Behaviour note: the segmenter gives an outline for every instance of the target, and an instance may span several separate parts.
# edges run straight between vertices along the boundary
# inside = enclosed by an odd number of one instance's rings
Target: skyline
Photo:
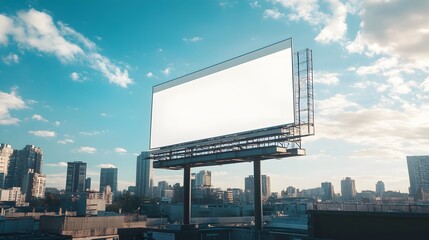
[[[291,187],[295,188],[298,190],[306,190],[320,188],[324,188],[321,186],[313,186],[309,188],[301,188],[298,186],[292,186],[290,185],[285,187],[276,193],[280,194],[280,192],[285,191]],[[110,169],[118,171],[118,168],[112,165],[110,166],[100,166],[100,175],[105,171]],[[377,192],[377,184],[382,183],[384,188],[384,182],[381,180],[377,181],[374,191],[372,188],[370,188],[361,190],[362,192],[367,191],[372,191]],[[236,188],[245,189],[245,187],[227,186],[223,186],[223,188],[216,186],[211,185],[210,187],[224,189]],[[195,169],[202,169],[198,171],[192,171],[192,173],[197,175],[202,172],[206,172],[209,170],[202,170],[205,168],[210,168],[208,167],[199,167]],[[154,186],[162,182],[166,183],[170,186],[173,186],[177,182],[172,183],[161,179],[160,181],[154,182]],[[79,163],[87,164],[86,162],[78,161],[68,162],[67,165]],[[66,188],[59,186],[55,186],[56,189],[66,191]],[[325,181],[318,184],[323,186],[323,183],[328,183],[335,187],[335,185],[330,182]],[[350,179],[349,175],[348,177],[341,178],[341,183],[345,180]],[[246,182],[246,178],[253,177],[253,175],[249,175],[244,177],[244,182]],[[407,156],[407,160],[410,157],[428,157],[426,156]],[[118,190],[127,190],[128,185],[123,188]],[[263,179],[265,177],[270,177],[269,175],[262,175]],[[91,186],[90,190],[95,190],[97,189]],[[337,190],[336,194],[340,193],[342,190]],[[386,191],[394,191],[396,190],[387,189]],[[353,183],[356,180],[352,179]],[[92,178],[88,177],[86,180]],[[33,145],[27,145],[28,147]],[[104,178],[100,176],[100,179]],[[46,187],[50,188],[49,186]],[[359,191],[356,192],[359,193]],[[132,186],[135,187],[137,186]]]
[[[428,155],[429,115],[428,95],[429,87],[429,54],[425,44],[429,38],[426,13],[429,8],[429,3],[422,1],[356,1],[342,2],[337,0],[308,2],[279,0],[268,2],[242,1],[238,2],[190,1],[183,4],[165,1],[136,3],[130,1],[125,7],[120,2],[78,1],[57,3],[45,1],[3,1],[0,6],[0,142],[10,144],[17,150],[31,143],[45,151],[43,173],[47,175],[47,187],[54,186],[64,188],[67,162],[83,161],[88,163],[87,176],[93,179],[93,188],[97,189],[101,167],[117,166],[119,190],[135,183],[136,158],[140,152],[148,150],[149,138],[151,90],[152,86],[293,36],[295,51],[308,47],[313,50],[315,93],[315,119],[316,135],[303,139],[303,147],[307,149],[307,156],[290,159],[263,161],[262,174],[270,175],[273,191],[279,192],[289,186],[311,188],[327,181],[338,187],[341,180],[349,175],[355,180],[357,190],[374,189],[377,181],[382,180],[388,189],[408,192],[409,182],[406,163],[407,155]],[[231,182],[239,183],[237,187],[244,188],[244,178],[252,173],[252,165],[247,163],[206,168],[195,168],[193,173],[203,169],[213,171],[213,186],[225,188]],[[173,183],[182,181],[182,173],[178,171],[154,170],[155,182],[163,180]]]

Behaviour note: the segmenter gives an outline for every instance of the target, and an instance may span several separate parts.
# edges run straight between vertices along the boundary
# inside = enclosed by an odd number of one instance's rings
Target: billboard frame
[[[288,38],[272,44],[221,62],[185,75],[156,85],[152,87],[151,110],[150,118],[149,143],[149,149],[153,152],[166,151],[196,146],[204,144],[210,144],[213,142],[221,142],[229,139],[233,139],[241,136],[250,135],[262,131],[287,127],[295,123],[288,123],[245,131],[229,133],[227,134],[200,139],[158,147],[152,148],[152,134],[154,98],[155,93],[184,83],[196,80],[202,77],[210,75],[257,59],[280,51],[285,49],[290,48],[291,52],[291,59],[292,69],[291,67],[292,89],[293,119],[296,119],[296,103],[295,105],[296,95],[295,87],[296,82],[294,80],[295,76],[294,61],[293,38]]]
[[[227,135],[194,141],[156,149],[151,149],[151,157],[154,161],[154,168],[161,168],[178,170],[188,166],[192,167],[201,166],[209,166],[243,162],[249,162],[254,160],[254,158],[240,156],[240,151],[246,151],[258,149],[271,149],[271,147],[277,147],[283,150],[271,152],[271,154],[263,153],[262,160],[306,155],[305,149],[302,149],[301,138],[304,137],[314,135],[314,104],[313,81],[313,74],[312,51],[309,49],[305,49],[292,54],[293,72],[293,96],[294,122],[288,124]],[[292,45],[292,39],[286,39],[291,41]]]

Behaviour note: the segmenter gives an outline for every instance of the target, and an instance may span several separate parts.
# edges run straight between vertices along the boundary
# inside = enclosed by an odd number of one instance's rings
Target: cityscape
[[[429,50],[428,3],[424,1],[333,0],[205,1],[87,1],[5,0],[0,2],[0,239],[59,239],[232,240],[241,239],[264,240],[295,239],[427,239],[429,218]]]
[[[183,194],[180,183],[169,183],[165,180],[154,183],[152,162],[147,159],[147,152],[143,152],[136,158],[136,184],[125,189],[118,189],[118,168],[100,168],[100,184],[98,190],[91,187],[91,178],[86,175],[87,163],[81,161],[67,162],[66,186],[61,189],[46,186],[48,177],[42,173],[43,161],[43,150],[33,145],[27,145],[21,150],[13,149],[11,145],[2,143],[0,147],[0,184],[0,200],[14,202],[16,206],[29,206],[29,201],[37,199],[44,199],[49,194],[62,195],[89,192],[99,195],[99,198],[105,200],[103,206],[113,203],[113,199],[123,195],[133,195],[143,198],[150,199],[157,202],[172,203],[180,202]],[[361,201],[365,202],[384,201],[397,201],[405,203],[429,200],[429,187],[427,183],[429,179],[425,178],[428,174],[429,156],[408,156],[407,160],[410,183],[410,193],[403,193],[386,189],[384,182],[381,180],[374,183],[374,188],[357,192],[355,181],[350,177],[345,177],[337,191],[331,182],[322,182],[320,186],[309,189],[302,189],[292,186],[287,186],[280,192],[271,192],[270,176],[262,174],[262,194],[264,202],[285,198],[310,198],[317,202],[326,201]],[[226,189],[216,188],[212,183],[211,171],[202,170],[191,174],[191,187],[193,191],[193,204],[253,204],[253,190],[254,180],[252,174],[243,180],[245,188],[241,189],[233,185]]]
[[[86,175],[87,163],[82,161],[68,162],[66,170],[66,185],[61,189],[46,186],[48,179],[43,173],[43,150],[35,145],[27,145],[22,149],[15,149],[9,144],[2,143],[0,147],[1,185],[0,190],[1,214],[6,217],[33,216],[42,219],[41,215],[78,217],[93,216],[119,216],[123,214],[137,214],[147,216],[146,222],[135,218],[133,226],[163,228],[167,224],[182,221],[181,209],[183,202],[183,184],[164,181],[154,182],[152,160],[148,160],[149,152],[142,152],[136,159],[136,184],[125,189],[118,189],[118,168],[100,168],[100,184],[98,189],[91,187],[91,178]],[[341,185],[337,191],[331,182],[322,182],[319,186],[309,189],[299,189],[293,186],[287,186],[280,192],[272,192],[270,175],[262,175],[262,198],[265,214],[273,218],[268,222],[272,226],[292,227],[302,230],[307,228],[307,210],[337,208],[341,206],[341,210],[366,211],[383,211],[429,213],[429,207],[423,203],[429,201],[429,156],[408,156],[406,160],[409,174],[410,192],[404,193],[388,190],[382,180],[374,182],[374,188],[357,192],[355,180],[348,176],[341,180]],[[213,183],[212,174],[210,170],[201,170],[191,174],[192,204],[193,218],[216,217],[240,217],[253,216],[254,192],[254,175],[244,178],[244,190],[233,185],[226,189],[216,188]],[[50,230],[53,235],[62,233]],[[71,234],[79,237],[79,231]],[[149,223],[151,217],[153,222]]]

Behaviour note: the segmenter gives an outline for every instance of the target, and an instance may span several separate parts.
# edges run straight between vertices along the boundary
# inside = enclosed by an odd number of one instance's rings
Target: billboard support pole
[[[191,214],[191,179],[190,181],[191,175],[191,169],[190,165],[186,165],[185,167],[184,165],[184,171],[183,180],[184,188],[183,217],[183,223],[184,225],[188,225],[190,224]]]
[[[253,162],[254,164],[253,168],[254,172],[254,199],[255,225],[256,235],[260,235],[259,234],[263,227],[263,218],[262,197],[262,186],[261,165],[261,160],[256,158]]]

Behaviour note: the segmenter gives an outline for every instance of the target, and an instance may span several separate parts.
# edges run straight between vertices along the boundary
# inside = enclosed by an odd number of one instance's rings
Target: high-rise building
[[[385,190],[385,186],[384,182],[380,181],[379,180],[376,184],[376,196],[378,197],[382,197],[384,194]]]
[[[127,194],[134,195],[135,195],[135,186],[129,186],[127,192]]]
[[[341,180],[341,192],[343,200],[353,200],[356,195],[355,180],[354,180],[349,177],[344,178],[346,179]]]
[[[42,174],[43,153],[41,149],[37,148],[33,145],[27,145],[21,150],[14,150],[11,156],[8,168],[8,173],[6,179],[5,188],[22,187],[24,177],[31,168],[34,171],[32,172]]]
[[[142,152],[137,158],[136,180],[136,195],[142,197],[149,197],[152,195],[153,179],[153,171],[152,160],[148,157],[150,157],[150,153],[148,152]]]
[[[318,188],[303,189],[299,192],[299,196],[305,197],[309,197],[317,199],[319,198],[323,198],[324,194],[324,190],[320,187],[316,187]]]
[[[254,203],[254,177],[253,175],[249,175],[251,176],[245,178],[245,187],[244,191],[245,203],[250,204]]]
[[[271,194],[271,188],[270,177],[265,175],[262,175],[262,195],[264,199],[267,199]]]
[[[5,177],[6,177],[8,172],[8,168],[11,156],[12,155],[14,150],[12,149],[11,145],[7,144],[0,144],[0,189],[4,188],[5,182]]]
[[[249,204],[254,203],[254,177],[255,176],[251,175],[250,176],[245,178],[245,202]],[[271,195],[270,181],[270,177],[265,175],[262,175],[261,180],[262,199],[265,200]]]
[[[20,187],[12,187],[14,188],[6,189],[0,189],[0,201],[8,201],[15,202],[16,207],[17,206],[19,206],[23,203],[25,203],[25,194],[22,194]]]
[[[159,181],[158,184],[159,191],[160,191],[164,190],[169,189],[169,185],[167,181]]]
[[[91,189],[91,182],[92,180],[89,176],[87,179],[86,177],[85,183],[85,187],[87,191],[90,191]]]
[[[197,187],[196,184],[196,173],[191,173],[191,189],[195,189]]]
[[[117,181],[118,169],[116,168],[101,168],[100,180],[100,184],[99,189],[100,193],[105,191],[106,186],[110,186],[112,193],[116,193],[117,191]]]
[[[66,187],[66,193],[72,193],[85,192],[86,189],[85,185],[86,177],[86,173],[87,163],[80,161],[76,161],[74,162],[68,162],[67,170]]]
[[[159,197],[162,198],[173,194],[173,190],[170,187],[167,181],[159,181],[157,186],[156,189],[156,193],[155,190],[155,186],[153,192],[153,193],[155,197]],[[172,197],[172,195],[170,199],[171,201]]]
[[[292,186],[290,186],[285,189],[287,190],[282,192],[282,197],[291,198],[297,197],[298,193],[298,189]]]
[[[45,196],[46,176],[38,173],[35,173],[33,169],[29,169],[26,175],[24,176],[22,185],[21,189],[25,196],[26,201],[28,201],[33,198],[44,198]]]
[[[425,200],[429,200],[429,155],[424,156],[407,156],[408,174],[409,172],[410,186],[409,191],[410,195],[416,199]]]
[[[197,173],[195,179],[195,183],[196,187],[210,187],[211,185],[211,171],[203,170],[201,170],[201,171]]]
[[[40,173],[35,173],[33,177],[33,183],[31,195],[36,198],[43,198],[45,197],[46,179],[46,175],[38,174]]]
[[[242,204],[243,202],[243,190],[238,188],[229,188],[226,190],[231,190],[233,195],[233,203],[236,204]]]
[[[333,199],[335,194],[334,189],[334,187],[331,182],[325,182],[321,183],[321,188],[322,188],[324,192],[324,197],[322,197],[326,200],[331,200]]]

